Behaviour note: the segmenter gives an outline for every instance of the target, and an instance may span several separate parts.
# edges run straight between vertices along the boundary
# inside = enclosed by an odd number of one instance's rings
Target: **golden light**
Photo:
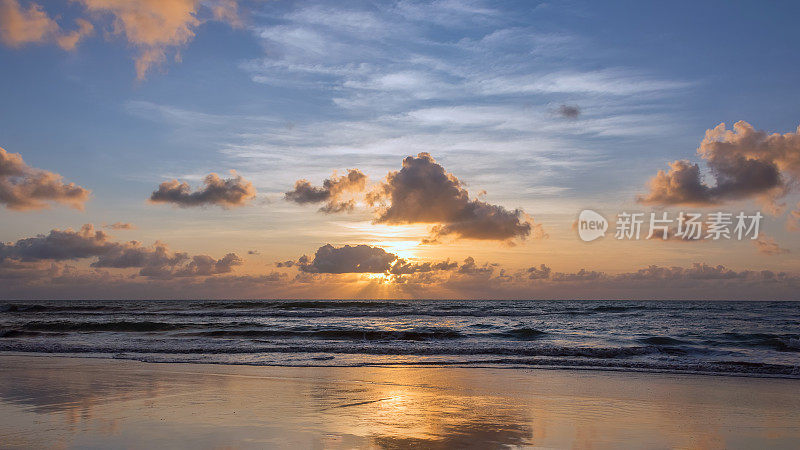
[[[416,257],[419,249],[421,240],[429,234],[429,225],[424,224],[404,225],[396,225],[374,224],[369,221],[362,221],[358,222],[336,223],[336,224],[348,230],[347,234],[358,238],[368,245],[382,248],[388,252],[393,253],[402,258],[407,259]]]

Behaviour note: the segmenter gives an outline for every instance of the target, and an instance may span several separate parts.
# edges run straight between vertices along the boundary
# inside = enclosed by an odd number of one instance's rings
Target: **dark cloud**
[[[174,277],[207,276],[232,272],[232,267],[243,264],[241,258],[232,252],[219,259],[215,259],[207,255],[198,255],[192,256],[184,252],[171,252],[167,245],[161,242],[156,242],[153,246],[147,247],[136,241],[131,241],[126,243],[114,245],[111,249],[99,257],[91,266],[101,268],[140,268],[139,274],[146,277],[168,279]]]
[[[729,200],[760,198],[776,212],[781,209],[775,200],[787,194],[800,175],[800,137],[799,133],[771,134],[757,130],[745,121],[735,123],[733,130],[727,130],[724,123],[706,131],[706,135],[697,151],[699,155],[706,163],[715,182],[711,185],[704,183],[699,165],[683,160],[672,162],[668,171],[660,171],[648,184],[649,192],[636,198],[644,204],[674,205],[717,205]]]
[[[388,252],[381,248],[367,245],[346,245],[337,248],[329,244],[318,248],[312,260],[304,255],[296,261],[285,261],[276,263],[276,267],[290,267],[297,266],[301,272],[315,274],[373,273],[382,273],[393,276],[395,281],[406,275],[438,271],[449,271],[458,268],[458,262],[448,260],[436,262],[415,262],[400,258],[395,254]]]
[[[215,205],[227,208],[245,205],[256,196],[256,190],[250,182],[237,175],[235,171],[231,171],[233,178],[223,179],[213,172],[204,178],[204,187],[192,192],[189,183],[174,180],[161,183],[158,189],[151,194],[150,201],[154,203],[172,203],[182,207]]]
[[[288,276],[287,274],[278,272],[272,272],[268,274],[256,275],[233,275],[209,277],[205,279],[204,283],[208,285],[224,286],[230,289],[237,289],[242,287],[242,285],[254,285],[258,286],[263,285],[272,285],[276,283],[284,282]]]
[[[94,257],[106,254],[117,244],[109,240],[109,236],[101,230],[97,230],[90,224],[85,224],[78,232],[71,229],[63,230],[53,229],[46,235],[39,235],[35,237],[22,239],[12,244],[0,243],[0,260],[8,258],[19,259],[24,261],[39,260],[70,260]]]
[[[590,281],[602,279],[606,277],[606,273],[595,271],[588,271],[584,269],[580,269],[578,272],[572,273],[557,272],[552,275],[551,280],[558,282]]]
[[[485,263],[482,265],[478,265],[475,261],[473,257],[467,257],[459,268],[457,273],[461,274],[476,275],[491,275],[494,271],[496,266],[495,264]]]
[[[534,266],[530,267],[526,270],[527,277],[530,279],[548,279],[551,274],[551,268],[545,265],[546,264],[542,264],[538,267]]]
[[[215,259],[207,255],[198,255],[194,256],[189,264],[175,272],[175,276],[206,276],[224,274],[232,272],[234,266],[242,265],[243,261],[239,256],[234,253],[229,253],[220,259]]]
[[[331,213],[350,211],[354,208],[355,202],[351,195],[365,191],[367,176],[356,169],[350,169],[346,175],[332,177],[324,180],[322,187],[314,187],[306,180],[297,180],[293,190],[285,193],[285,200],[299,204],[326,203],[320,208],[320,212]]]
[[[357,245],[353,246],[347,245],[337,248],[327,244],[317,250],[312,261],[299,264],[300,270],[311,273],[328,273],[332,274],[351,273],[384,273],[390,269],[397,256],[380,248],[367,245]]]
[[[256,250],[248,250],[248,255],[260,255],[260,251]]]
[[[404,259],[397,259],[390,269],[390,273],[393,275],[407,275],[417,273],[425,273],[435,271],[447,271],[456,269],[458,266],[458,262],[448,260],[439,262],[431,262],[417,263],[409,262]]]
[[[0,277],[26,270],[40,269],[55,262],[96,258],[89,266],[96,268],[113,268],[117,269],[140,268],[139,274],[143,276],[166,279],[174,277],[207,276],[232,272],[233,266],[242,264],[242,259],[232,252],[218,260],[206,255],[191,256],[186,252],[171,252],[166,244],[157,241],[153,246],[147,247],[136,241],[122,243],[111,240],[109,235],[101,230],[97,230],[90,224],[86,224],[79,231],[53,229],[48,234],[19,240],[14,243],[0,243],[0,261],[3,265],[0,269]]]
[[[561,104],[556,110],[556,112],[559,116],[570,119],[576,119],[581,113],[581,109],[576,105],[571,105]]]
[[[431,235],[424,239],[422,243],[438,243],[441,238],[488,240],[498,240],[512,243],[514,239],[532,236],[537,239],[546,237],[541,225],[532,223],[521,209],[512,210],[477,199],[470,199],[469,194],[459,179],[447,172],[427,153],[419,153],[417,157],[410,156],[404,159],[402,170],[388,174],[385,180],[365,196],[367,204],[376,209],[374,223],[396,224],[432,224]],[[301,204],[325,203],[319,211],[330,213],[352,210],[355,204],[355,196],[366,190],[366,176],[354,168],[346,175],[325,180],[322,187],[314,187],[306,180],[297,181],[293,190],[286,193],[286,200]]]
[[[470,199],[460,180],[446,171],[427,153],[421,153],[416,157],[409,156],[403,160],[403,168],[399,171],[388,174],[384,183],[374,192],[368,194],[368,202],[379,207],[375,223],[396,224],[427,223],[434,224],[431,235],[425,242],[436,242],[439,238],[448,236],[456,238],[509,241],[515,238],[525,238],[531,234],[532,226],[520,209],[510,211],[501,206],[491,204],[475,199]]]
[[[22,211],[47,208],[50,202],[63,204],[77,209],[82,210],[86,201],[88,201],[91,192],[73,183],[65,183],[60,175],[55,173],[30,167],[23,160],[20,154],[10,153],[0,147],[0,204],[4,204],[9,209]]]

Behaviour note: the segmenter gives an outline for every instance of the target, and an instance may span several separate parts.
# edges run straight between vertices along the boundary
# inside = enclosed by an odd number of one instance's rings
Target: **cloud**
[[[106,0],[77,0],[94,16],[110,15],[112,19],[112,33],[126,38],[129,44],[138,49],[138,55],[134,61],[138,80],[144,80],[149,70],[165,62],[169,53],[189,43],[195,36],[195,29],[207,20],[216,20],[239,26],[241,22],[237,13],[237,2],[230,0],[205,1],[195,0],[117,0],[110,2]],[[208,5],[212,14],[210,18],[203,18],[200,13],[201,5]]]
[[[458,269],[458,274],[479,275],[489,275],[493,273],[495,269],[495,265],[487,263],[484,263],[484,265],[480,266],[476,263],[473,257],[467,257],[462,265]]]
[[[243,264],[243,260],[239,256],[234,253],[228,253],[223,258],[215,259],[207,255],[194,255],[188,265],[175,271],[174,276],[206,276],[230,273],[233,269],[233,267]]]
[[[0,0],[0,39],[5,45],[14,48],[33,43],[55,43],[65,50],[73,50],[81,39],[92,34],[94,30],[93,24],[84,19],[76,19],[77,29],[70,31],[65,31],[52,19],[48,15],[39,4],[32,2],[28,5],[27,9],[23,8],[17,0]]]
[[[242,260],[234,253],[229,253],[222,258],[215,259],[207,255],[190,256],[187,252],[171,252],[166,244],[158,242],[148,248],[136,241],[122,243],[111,240],[108,234],[88,223],[79,230],[68,229],[64,230],[54,229],[48,233],[18,240],[14,243],[0,243],[0,277],[8,276],[8,271],[30,270],[35,269],[40,270],[53,262],[96,258],[89,266],[96,268],[112,268],[117,269],[140,268],[139,275],[153,278],[168,279],[175,277],[198,277],[229,273],[233,267],[242,264]]]
[[[508,241],[517,238],[525,238],[531,234],[532,225],[520,209],[510,211],[499,205],[494,205],[475,199],[470,199],[467,191],[460,180],[452,174],[448,173],[427,153],[419,153],[417,157],[410,156],[403,159],[403,167],[400,171],[389,173],[380,187],[368,196],[368,203],[378,206],[378,214],[374,221],[391,225],[421,223],[436,224],[426,242],[434,242],[443,237],[450,236],[456,238]]]
[[[305,255],[296,261],[277,262],[275,266],[286,268],[297,266],[301,272],[313,274],[381,273],[393,276],[393,280],[398,281],[404,276],[414,274],[438,271],[450,271],[459,267],[457,262],[448,260],[436,262],[413,262],[400,257],[381,248],[367,245],[345,245],[341,247],[337,247],[327,244],[317,250],[312,260]]]
[[[109,240],[109,235],[101,230],[97,230],[90,224],[86,224],[79,231],[53,229],[46,235],[39,235],[35,237],[22,239],[12,244],[0,243],[0,261],[9,258],[25,261],[40,260],[70,260],[93,257],[103,255],[113,248],[116,244]]]
[[[396,254],[389,253],[380,248],[367,245],[357,245],[353,246],[347,245],[337,248],[327,244],[316,251],[313,261],[299,264],[300,270],[310,273],[327,273],[331,274],[354,273],[383,273],[388,271],[393,263],[397,258]]]
[[[46,12],[38,3],[31,3],[26,10],[15,0],[0,0],[0,41],[11,47],[17,47],[29,43],[55,43],[66,50],[73,50],[80,40],[94,32],[94,25],[107,16],[112,20],[109,34],[123,37],[138,53],[135,59],[137,78],[143,81],[151,69],[164,63],[170,54],[179,59],[178,50],[194,39],[197,27],[208,21],[219,21],[237,27],[242,25],[237,0],[74,0],[85,9],[87,16],[75,20],[77,28],[71,31],[64,31]]]
[[[516,238],[523,239],[529,236],[539,239],[547,236],[540,224],[536,224],[520,209],[510,211],[501,206],[470,198],[468,192],[458,178],[448,172],[427,153],[419,153],[417,157],[409,156],[404,159],[401,170],[389,173],[383,181],[367,192],[365,201],[375,212],[374,223],[391,225],[414,224],[433,224],[430,234],[422,243],[438,243],[443,237],[483,240],[498,240],[510,243]],[[326,179],[321,187],[315,187],[305,180],[297,181],[293,190],[286,193],[286,199],[301,204],[326,202],[320,211],[330,213],[352,210],[355,205],[354,195],[366,190],[366,175],[353,168],[345,175]]]
[[[117,223],[109,224],[104,224],[103,227],[108,229],[117,230],[131,230],[136,228],[134,224],[122,222],[115,222]]]
[[[182,207],[215,205],[227,208],[245,205],[256,196],[256,190],[250,182],[237,175],[235,171],[231,171],[233,178],[223,179],[213,172],[204,178],[204,187],[192,192],[191,188],[188,183],[173,180],[161,183],[158,189],[152,193],[149,200],[154,203],[172,203]]]
[[[77,45],[82,39],[91,35],[94,33],[94,26],[89,21],[79,18],[75,20],[75,22],[78,28],[72,31],[64,33],[57,37],[56,41],[58,45],[64,49],[70,51],[75,49]]]
[[[605,273],[597,271],[589,271],[585,269],[581,269],[577,272],[573,273],[567,273],[557,272],[552,274],[551,280],[558,282],[592,281],[601,279],[606,277]]]
[[[5,205],[9,209],[21,211],[48,208],[48,202],[61,203],[82,211],[85,202],[89,200],[90,191],[72,183],[64,183],[62,177],[58,174],[28,166],[23,160],[20,154],[10,153],[0,147],[0,203]]]
[[[800,175],[800,127],[796,133],[770,134],[756,129],[747,122],[741,121],[734,124],[733,130],[727,130],[724,123],[708,130],[697,152],[708,166],[715,182],[711,185],[704,183],[699,165],[683,160],[675,161],[669,164],[670,168],[667,172],[661,171],[648,183],[649,192],[636,198],[640,203],[667,205],[718,205],[730,200],[757,198],[769,206],[774,213],[782,209],[775,201],[787,194]]]
[[[653,265],[631,272],[625,272],[617,274],[609,274],[601,271],[582,269],[576,272],[556,272],[546,277],[542,267],[549,275],[549,268],[544,265],[527,269],[523,274],[534,273],[542,275],[530,279],[541,281],[582,283],[602,283],[606,286],[631,286],[631,282],[679,281],[688,282],[701,282],[727,280],[756,281],[767,281],[787,279],[788,275],[784,273],[776,273],[767,270],[759,271],[747,270],[737,271],[722,265],[711,265],[704,263],[694,263],[688,267],[673,266],[669,267]]]
[[[787,253],[791,252],[789,250],[781,247],[773,238],[767,236],[762,235],[756,240],[752,241],[755,246],[759,252],[768,255],[778,255]]]
[[[393,275],[407,275],[417,273],[425,273],[435,271],[447,271],[456,269],[458,266],[458,262],[448,260],[439,262],[433,262],[415,263],[407,261],[404,259],[398,258],[392,266],[389,272]]]
[[[786,223],[786,227],[791,231],[796,231],[800,230],[800,202],[796,206],[797,209],[790,211],[788,219]]]
[[[576,119],[581,113],[581,109],[576,105],[571,105],[561,104],[556,110],[557,115],[565,118],[572,119]]]
[[[546,279],[550,278],[551,272],[551,268],[545,265],[546,264],[541,264],[539,267],[533,266],[526,269],[526,274],[528,278],[532,280],[541,279]]]
[[[350,169],[346,175],[332,177],[324,180],[322,187],[314,187],[306,180],[298,180],[293,190],[285,193],[285,200],[300,204],[317,203],[326,203],[320,208],[320,212],[331,213],[346,211],[350,211],[354,208],[355,199],[344,199],[349,195],[364,191],[366,184],[367,176],[357,169]]]

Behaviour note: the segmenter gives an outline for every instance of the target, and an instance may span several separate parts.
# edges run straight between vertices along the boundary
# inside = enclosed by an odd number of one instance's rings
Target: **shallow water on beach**
[[[199,301],[0,301],[0,351],[120,358],[156,362],[180,362],[307,366],[420,365],[576,367],[636,371],[685,372],[763,376],[800,377],[800,302],[594,301]]]

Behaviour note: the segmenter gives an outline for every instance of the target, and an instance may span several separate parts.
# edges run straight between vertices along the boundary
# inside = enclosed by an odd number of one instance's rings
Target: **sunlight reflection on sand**
[[[150,364],[127,361],[14,356],[0,357],[0,437],[4,446],[43,447],[55,446],[213,448],[222,447],[371,448],[494,448],[522,446],[615,448],[619,446],[705,448],[764,446],[790,448],[800,437],[800,402],[794,394],[798,380],[762,379],[577,371],[418,367],[362,368],[296,368],[177,364]]]

